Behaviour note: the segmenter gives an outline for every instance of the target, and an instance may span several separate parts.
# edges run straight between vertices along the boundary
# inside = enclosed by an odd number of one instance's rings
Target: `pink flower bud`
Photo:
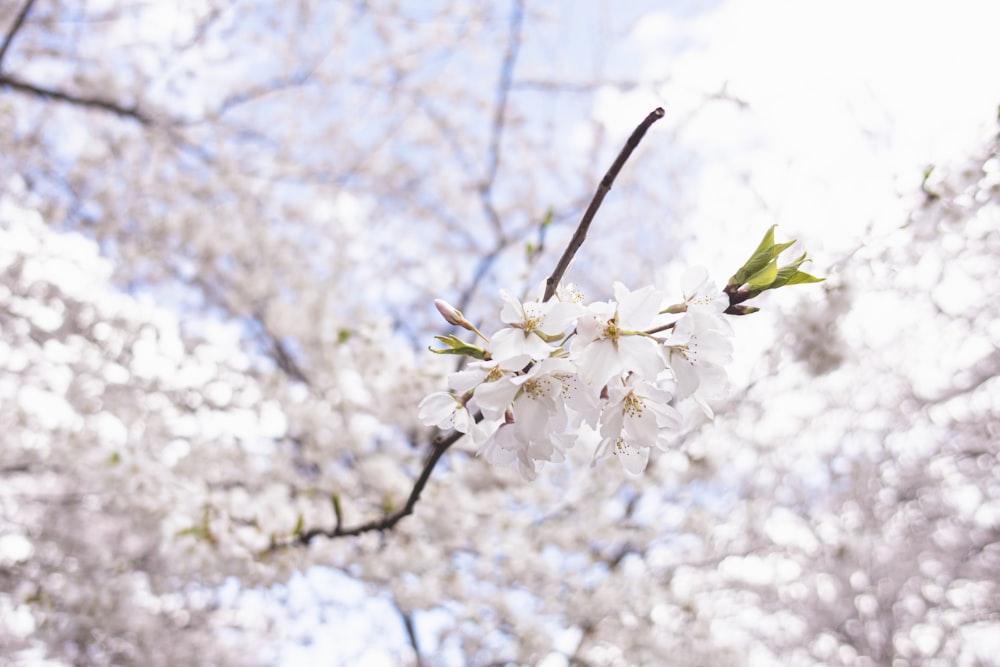
[[[466,322],[462,313],[442,299],[437,299],[433,302],[439,312],[447,322],[453,325],[464,327]]]

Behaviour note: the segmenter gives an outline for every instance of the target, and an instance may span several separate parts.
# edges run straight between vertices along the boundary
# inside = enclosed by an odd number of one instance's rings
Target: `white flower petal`
[[[615,444],[614,453],[627,472],[634,475],[639,475],[644,471],[648,463],[650,452],[649,448],[645,447],[637,447],[624,440],[619,439]]]

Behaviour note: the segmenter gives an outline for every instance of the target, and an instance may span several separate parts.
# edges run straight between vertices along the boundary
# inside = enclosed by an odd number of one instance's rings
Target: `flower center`
[[[535,380],[529,380],[523,384],[522,388],[523,392],[531,398],[536,399],[546,396],[545,388],[542,383]]]
[[[634,394],[634,392],[630,392],[625,398],[624,403],[624,411],[625,415],[633,418],[637,418],[641,416],[644,409],[644,403],[642,399]]]
[[[608,320],[604,330],[604,338],[609,339],[613,341],[617,341],[620,335],[620,331],[617,320],[617,315],[615,318]]]

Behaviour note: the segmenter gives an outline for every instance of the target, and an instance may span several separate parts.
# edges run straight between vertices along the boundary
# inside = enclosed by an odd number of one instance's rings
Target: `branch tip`
[[[582,245],[590,225],[605,196],[611,188],[616,177],[649,128],[666,114],[663,107],[657,107],[647,115],[643,121],[634,129],[622,149],[601,181],[572,238],[552,274],[547,280],[543,301],[548,301],[554,294],[560,281],[576,253]]]

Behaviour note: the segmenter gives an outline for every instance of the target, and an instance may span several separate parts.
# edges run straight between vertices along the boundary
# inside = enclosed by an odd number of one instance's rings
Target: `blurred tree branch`
[[[0,72],[3,72],[3,62],[7,52],[17,33],[22,26],[35,0],[26,0],[20,11],[16,17],[11,27],[0,46]]]
[[[523,0],[514,0],[511,11],[506,50],[501,64],[499,81],[497,86],[486,161],[486,171],[483,181],[479,184],[478,191],[481,207],[496,236],[495,247],[482,257],[476,268],[472,279],[459,298],[457,307],[461,310],[468,307],[476,290],[492,265],[510,242],[504,230],[501,217],[493,201],[493,191],[500,164],[502,141],[505,129],[509,94],[513,86],[514,72],[520,47],[524,5]]]
[[[134,106],[124,106],[114,101],[103,98],[83,95],[42,87],[8,75],[0,74],[0,86],[44,99],[49,99],[77,106],[105,111],[121,117],[136,121],[142,125],[147,126],[152,125],[152,118]]]

